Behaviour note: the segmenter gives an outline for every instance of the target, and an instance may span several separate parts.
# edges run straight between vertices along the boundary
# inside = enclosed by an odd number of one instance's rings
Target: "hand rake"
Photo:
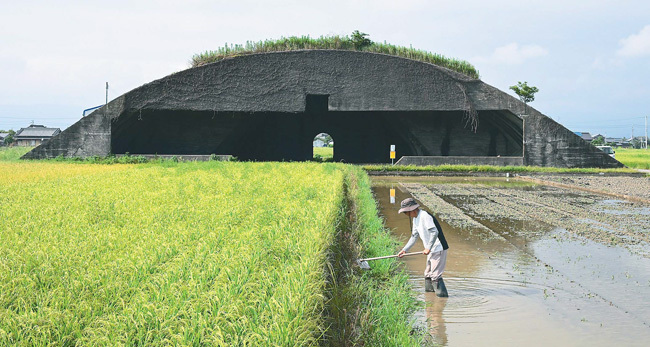
[[[360,268],[367,270],[371,269],[368,263],[368,261],[383,259],[399,257],[396,255],[389,255],[391,256],[386,256],[370,258],[362,259],[357,259],[357,264],[358,264]],[[423,251],[419,251],[421,252],[406,253],[402,256],[408,256],[419,255],[424,254]]]

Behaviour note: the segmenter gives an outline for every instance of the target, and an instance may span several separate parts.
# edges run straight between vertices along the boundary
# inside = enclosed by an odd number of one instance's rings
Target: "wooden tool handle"
[[[391,256],[374,257],[374,258],[361,259],[358,261],[366,261],[384,259],[398,257],[398,255],[389,255]],[[419,252],[406,253],[402,256],[408,256],[425,254],[421,251]]]

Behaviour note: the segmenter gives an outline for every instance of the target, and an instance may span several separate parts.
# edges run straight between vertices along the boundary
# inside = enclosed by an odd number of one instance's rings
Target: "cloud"
[[[598,57],[596,58],[595,58],[591,65],[591,68],[595,70],[602,70],[606,68],[607,64],[602,58]]]
[[[548,54],[548,51],[544,48],[538,45],[524,45],[520,47],[517,43],[510,43],[510,44],[496,48],[492,54],[487,57],[477,57],[472,60],[476,62],[484,62],[502,64],[522,64],[525,60],[538,57],[544,56]]]
[[[626,38],[620,40],[619,42],[622,46],[617,52],[617,56],[628,57],[638,57],[648,55],[650,55],[650,25],[646,25],[638,34],[633,34]]]

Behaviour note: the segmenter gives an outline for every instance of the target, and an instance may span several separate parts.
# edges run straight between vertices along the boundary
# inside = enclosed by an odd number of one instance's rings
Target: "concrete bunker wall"
[[[396,112],[386,111],[364,112],[345,112],[309,111],[300,113],[264,112],[245,113],[237,112],[144,111],[135,110],[118,117],[112,124],[111,147],[115,154],[216,154],[231,154],[243,160],[290,160],[299,161],[311,159],[313,138],[317,133],[326,132],[334,138],[336,147],[334,160],[352,163],[377,163],[390,162],[388,151],[390,145],[397,145],[399,155],[436,156],[522,156],[521,118],[513,116],[507,118],[495,112],[480,113],[478,127],[475,132],[467,126],[462,112],[421,111],[417,112]]]
[[[36,148],[23,157],[35,159],[63,155],[67,157],[101,155],[123,152],[165,152],[177,154],[210,153],[236,155],[243,159],[274,160],[303,160],[311,158],[310,143],[317,132],[327,132],[336,139],[335,159],[351,162],[385,162],[389,144],[398,145],[398,155],[459,156],[523,155],[525,164],[564,167],[583,166],[620,167],[620,163],[594,148],[562,126],[507,94],[480,81],[428,63],[376,53],[328,50],[299,51],[257,54],[232,58],[173,74],[128,92],[67,129],[47,143]],[[475,133],[461,125],[466,114],[478,114],[479,126]]]

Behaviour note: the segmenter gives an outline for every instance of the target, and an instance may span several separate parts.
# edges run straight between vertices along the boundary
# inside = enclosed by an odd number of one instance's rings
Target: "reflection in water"
[[[489,228],[487,232],[496,233],[501,237],[485,237],[486,230],[467,230],[455,228],[440,220],[450,247],[444,277],[450,298],[437,298],[434,293],[424,293],[423,273],[425,264],[423,257],[402,258],[415,291],[426,304],[424,311],[417,316],[426,321],[436,343],[444,346],[499,345],[513,346],[580,345],[601,346],[610,345],[644,346],[650,338],[650,329],[645,322],[650,321],[650,304],[641,304],[638,299],[650,296],[650,282],[648,262],[642,259],[621,255],[624,250],[588,244],[581,240],[563,240],[560,245],[555,237],[560,232],[552,226],[536,224],[527,220],[500,218],[491,219],[472,214],[473,218]],[[375,185],[374,192],[386,224],[401,242],[406,242],[410,234],[408,217],[397,214],[397,203],[411,195],[401,190],[397,181],[387,181],[383,186]],[[616,293],[621,297],[611,296],[594,273],[609,268],[606,261],[588,262],[589,252],[607,257],[623,256],[629,276],[638,282],[627,281],[625,285],[613,284],[611,288],[626,288]],[[627,302],[634,302],[646,307],[630,311]],[[509,185],[507,189],[535,189],[528,185]],[[396,187],[395,204],[391,204],[390,185]],[[503,187],[508,182],[492,180],[489,184]],[[420,251],[423,244],[417,243],[411,251]],[[583,258],[567,262],[572,257],[571,252]],[[428,210],[436,215],[436,206],[428,206]],[[616,271],[616,280],[625,270]],[[616,261],[613,266],[624,266]]]
[[[426,297],[426,317],[427,315],[430,334],[434,337],[434,341],[439,344],[445,346],[448,344],[448,339],[446,329],[445,319],[443,316],[443,312],[448,301],[448,298],[439,298],[433,293],[427,293]]]

